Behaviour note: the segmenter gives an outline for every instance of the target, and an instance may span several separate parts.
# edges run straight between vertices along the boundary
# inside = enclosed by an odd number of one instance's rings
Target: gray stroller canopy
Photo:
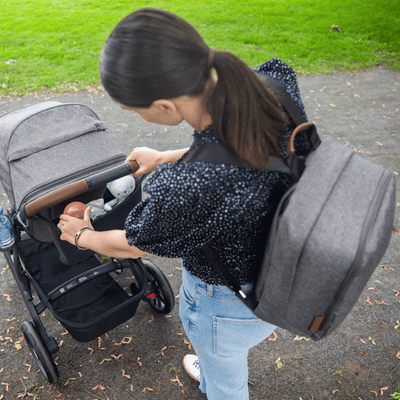
[[[4,114],[0,116],[0,180],[13,208],[17,211],[24,205],[54,190],[84,178],[94,173],[102,172],[114,166],[122,163],[126,157],[106,132],[104,125],[94,111],[85,105],[76,103],[63,103],[51,101],[27,106]]]

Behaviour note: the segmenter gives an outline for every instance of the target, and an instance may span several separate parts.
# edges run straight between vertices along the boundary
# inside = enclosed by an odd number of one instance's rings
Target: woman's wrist
[[[90,228],[82,231],[77,239],[75,244],[81,248],[88,249],[90,248],[89,237],[90,236],[88,232],[92,232],[93,234],[94,230]]]

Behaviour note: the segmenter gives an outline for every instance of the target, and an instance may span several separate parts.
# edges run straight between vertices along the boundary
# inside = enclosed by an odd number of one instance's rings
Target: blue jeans
[[[180,317],[187,335],[199,359],[201,375],[200,382],[200,390],[207,395],[208,400],[249,400],[248,383],[248,368],[247,359],[249,349],[264,340],[274,331],[276,327],[259,319],[225,286],[208,285],[191,274],[183,268],[179,307]],[[246,293],[250,293],[253,285],[249,284],[241,288]]]

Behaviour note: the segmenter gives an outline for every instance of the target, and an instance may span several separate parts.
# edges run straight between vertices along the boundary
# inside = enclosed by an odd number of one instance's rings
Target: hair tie
[[[215,48],[210,48],[208,57],[208,61],[207,68],[211,68],[213,66],[214,62]]]

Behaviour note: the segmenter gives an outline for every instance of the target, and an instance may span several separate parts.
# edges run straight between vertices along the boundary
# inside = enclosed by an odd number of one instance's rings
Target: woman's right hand
[[[133,177],[137,177],[145,174],[149,172],[154,171],[157,167],[163,163],[163,153],[159,151],[146,147],[139,147],[133,149],[132,153],[126,158],[125,162],[135,161],[139,164],[139,168],[134,174],[133,172]]]

